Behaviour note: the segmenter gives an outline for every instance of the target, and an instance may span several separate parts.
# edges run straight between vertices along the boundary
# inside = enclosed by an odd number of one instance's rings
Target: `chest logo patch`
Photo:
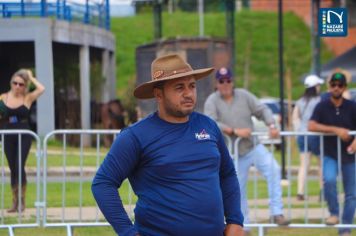
[[[208,134],[205,130],[204,128],[200,133],[195,133],[195,138],[198,140],[205,140],[210,139],[210,134]]]

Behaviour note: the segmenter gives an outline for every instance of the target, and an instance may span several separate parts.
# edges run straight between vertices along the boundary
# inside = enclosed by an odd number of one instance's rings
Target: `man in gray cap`
[[[267,180],[270,200],[270,208],[271,220],[279,225],[286,225],[290,222],[284,218],[283,213],[282,192],[280,184],[281,178],[280,167],[271,153],[267,150],[263,144],[255,144],[251,134],[254,129],[252,119],[253,116],[264,121],[269,128],[270,136],[274,138],[279,136],[279,132],[276,128],[274,119],[271,111],[252,94],[244,89],[234,89],[233,76],[230,69],[223,67],[216,72],[216,84],[217,90],[207,98],[204,108],[204,113],[214,119],[217,123],[222,132],[229,136],[234,140],[241,138],[238,148],[238,176],[241,187],[241,205],[243,214],[245,218],[244,224],[249,224],[247,197],[246,196],[246,188],[249,170],[253,164],[260,171]]]

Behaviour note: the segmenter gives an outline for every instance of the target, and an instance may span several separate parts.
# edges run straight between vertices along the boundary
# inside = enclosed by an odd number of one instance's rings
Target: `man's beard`
[[[182,118],[188,116],[194,111],[194,106],[192,109],[186,110],[180,110],[174,109],[174,107],[169,101],[165,102],[164,106],[167,113],[168,114],[174,117],[177,117]]]
[[[342,98],[342,93],[338,94],[332,94],[332,98],[335,98],[333,99],[338,100]]]

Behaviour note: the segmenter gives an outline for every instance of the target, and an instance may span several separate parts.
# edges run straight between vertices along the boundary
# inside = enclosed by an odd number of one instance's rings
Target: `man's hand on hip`
[[[243,230],[242,226],[235,224],[227,224],[224,231],[224,236],[243,236]]]

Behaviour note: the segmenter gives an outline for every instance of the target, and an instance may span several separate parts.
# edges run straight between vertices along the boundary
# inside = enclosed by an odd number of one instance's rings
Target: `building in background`
[[[46,1],[30,1],[0,2],[0,93],[8,90],[11,75],[20,68],[29,68],[33,70],[35,75],[46,87],[46,91],[36,103],[36,131],[42,136],[56,129],[78,128],[91,129],[91,108],[93,102],[106,102],[116,97],[115,54],[115,37],[110,31],[110,18],[108,2],[86,1],[84,5],[62,0],[58,0],[54,2]]]

